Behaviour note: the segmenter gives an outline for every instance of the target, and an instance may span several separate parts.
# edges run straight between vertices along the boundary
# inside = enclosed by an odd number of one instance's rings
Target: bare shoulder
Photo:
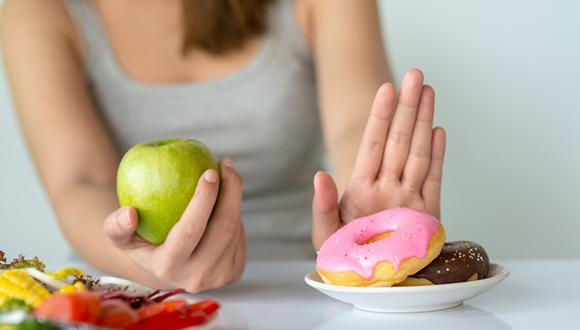
[[[0,20],[3,30],[7,29],[10,31],[16,29],[46,29],[53,30],[62,28],[67,19],[67,12],[63,0],[5,0],[0,13]]]
[[[306,41],[311,45],[312,41],[312,31],[311,0],[293,0],[294,13],[296,18],[299,29]]]
[[[5,0],[0,11],[0,32],[2,36],[1,41],[4,46],[11,46],[34,43],[50,42],[54,44],[55,41],[72,42],[75,38],[75,32],[73,24],[63,0]]]
[[[314,36],[320,28],[338,31],[348,30],[376,25],[378,13],[378,5],[376,0],[343,0],[339,1],[333,0],[294,0],[298,20],[303,33],[311,43],[314,38]]]
[[[350,17],[365,16],[373,16],[377,14],[377,0],[343,0],[339,1],[333,0],[299,0],[306,2],[306,5],[309,9],[314,20],[322,18],[326,18],[334,20],[339,20]]]

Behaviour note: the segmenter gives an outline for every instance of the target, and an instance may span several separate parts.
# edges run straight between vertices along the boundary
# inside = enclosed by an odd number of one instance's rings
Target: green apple
[[[172,227],[180,218],[186,208],[194,193],[201,174],[208,169],[214,169],[218,172],[218,164],[215,157],[209,148],[199,141],[188,139],[173,139],[137,144],[125,153],[118,168],[117,177],[117,195],[121,206],[129,205],[137,209],[139,219],[137,234],[150,243],[157,245],[163,243]]]

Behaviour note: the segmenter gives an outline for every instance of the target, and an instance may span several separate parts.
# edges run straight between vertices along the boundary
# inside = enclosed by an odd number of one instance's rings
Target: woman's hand
[[[423,75],[420,70],[412,69],[405,75],[397,101],[393,84],[384,84],[377,92],[359,150],[351,178],[339,203],[337,188],[332,178],[325,172],[317,173],[314,180],[315,192],[313,204],[313,218],[312,239],[316,250],[333,233],[344,224],[356,218],[394,207],[409,207],[424,211],[440,219],[440,193],[445,145],[445,133],[443,128],[432,128],[434,112],[434,92],[431,87],[423,84]]]
[[[240,213],[242,194],[242,179],[228,158],[221,162],[222,175],[221,190],[218,183],[219,177],[215,170],[206,170],[199,181],[194,195],[179,221],[172,228],[165,242],[158,246],[151,245],[135,235],[138,221],[136,209],[129,207],[120,208],[106,219],[104,226],[104,232],[117,247],[145,272],[142,281],[159,289],[182,288],[192,292],[220,287],[228,283],[237,281],[242,275],[245,264],[246,245],[244,231]]]

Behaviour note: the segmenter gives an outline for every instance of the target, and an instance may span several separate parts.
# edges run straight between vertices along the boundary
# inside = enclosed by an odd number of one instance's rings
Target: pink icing
[[[317,267],[326,271],[353,271],[368,279],[372,278],[375,267],[380,261],[388,261],[392,263],[397,271],[401,262],[406,259],[414,256],[421,259],[427,256],[429,242],[439,227],[439,221],[431,215],[407,208],[395,208],[386,210],[354,220],[337,231],[325,241],[318,253],[317,262]],[[366,244],[369,239],[386,232],[395,232],[390,236],[381,240]]]

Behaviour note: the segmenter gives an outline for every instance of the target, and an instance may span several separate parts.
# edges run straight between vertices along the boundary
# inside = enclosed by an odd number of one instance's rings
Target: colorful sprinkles
[[[479,279],[486,278],[489,267],[489,259],[484,249],[477,243],[466,241],[446,242],[439,256],[433,262],[413,276],[416,278],[425,278],[435,284],[453,283],[466,281],[477,273]]]

